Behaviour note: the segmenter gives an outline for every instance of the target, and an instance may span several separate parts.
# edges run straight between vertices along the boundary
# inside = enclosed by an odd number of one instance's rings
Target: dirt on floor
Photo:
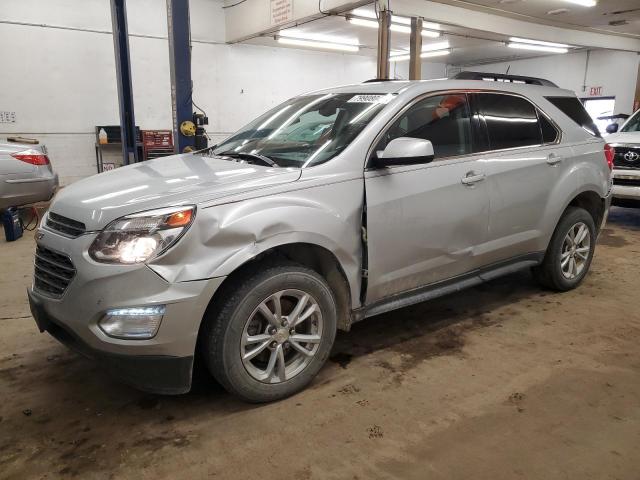
[[[307,390],[287,400],[267,405],[248,405],[223,392],[214,382],[199,381],[192,393],[175,397],[147,395],[116,382],[91,361],[81,358],[35,328],[24,293],[31,280],[33,241],[31,234],[14,243],[0,245],[0,479],[175,479],[179,478],[342,479],[640,479],[640,277],[640,210],[613,209],[607,228],[601,236],[590,275],[579,289],[562,295],[539,289],[526,271],[457,294],[367,320],[346,333],[340,333],[330,361]]]

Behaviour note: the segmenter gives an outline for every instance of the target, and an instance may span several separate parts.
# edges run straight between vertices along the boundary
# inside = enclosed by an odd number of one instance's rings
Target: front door
[[[481,160],[472,151],[472,124],[467,95],[455,93],[428,96],[419,100],[412,105],[393,122],[376,146],[374,154],[382,150],[390,140],[399,137],[412,137],[430,140],[434,146],[435,158],[430,164],[401,166],[365,170],[367,211],[368,277],[367,304],[392,295],[463,274],[478,268],[483,261],[477,247],[486,241],[489,215],[489,201],[485,169]]]

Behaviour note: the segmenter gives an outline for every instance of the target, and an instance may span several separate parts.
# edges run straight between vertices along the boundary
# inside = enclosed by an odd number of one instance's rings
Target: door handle
[[[550,153],[547,157],[546,161],[548,165],[553,166],[554,166],[558,164],[562,161],[562,157],[557,155],[553,153]]]
[[[471,186],[475,184],[484,180],[486,176],[484,173],[472,171],[470,171],[466,173],[465,177],[461,178],[461,183],[468,186]]]

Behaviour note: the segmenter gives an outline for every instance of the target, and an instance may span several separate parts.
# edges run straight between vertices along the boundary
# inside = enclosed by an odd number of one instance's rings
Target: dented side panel
[[[327,183],[318,178],[297,190],[201,209],[197,212],[198,220],[180,243],[167,254],[152,262],[149,267],[169,282],[181,282],[226,276],[248,261],[275,247],[297,243],[306,243],[322,247],[331,252],[339,262],[350,288],[353,308],[358,308],[361,271],[361,248],[360,228],[363,192],[363,178],[353,176],[336,183]]]

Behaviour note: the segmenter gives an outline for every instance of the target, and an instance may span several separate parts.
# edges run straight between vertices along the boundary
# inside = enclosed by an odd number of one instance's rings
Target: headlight
[[[175,244],[178,240],[187,230],[195,218],[195,206],[182,206],[143,212],[123,217],[110,223],[98,235],[89,248],[89,256],[96,261],[103,263],[132,264],[145,262],[162,254]]]

